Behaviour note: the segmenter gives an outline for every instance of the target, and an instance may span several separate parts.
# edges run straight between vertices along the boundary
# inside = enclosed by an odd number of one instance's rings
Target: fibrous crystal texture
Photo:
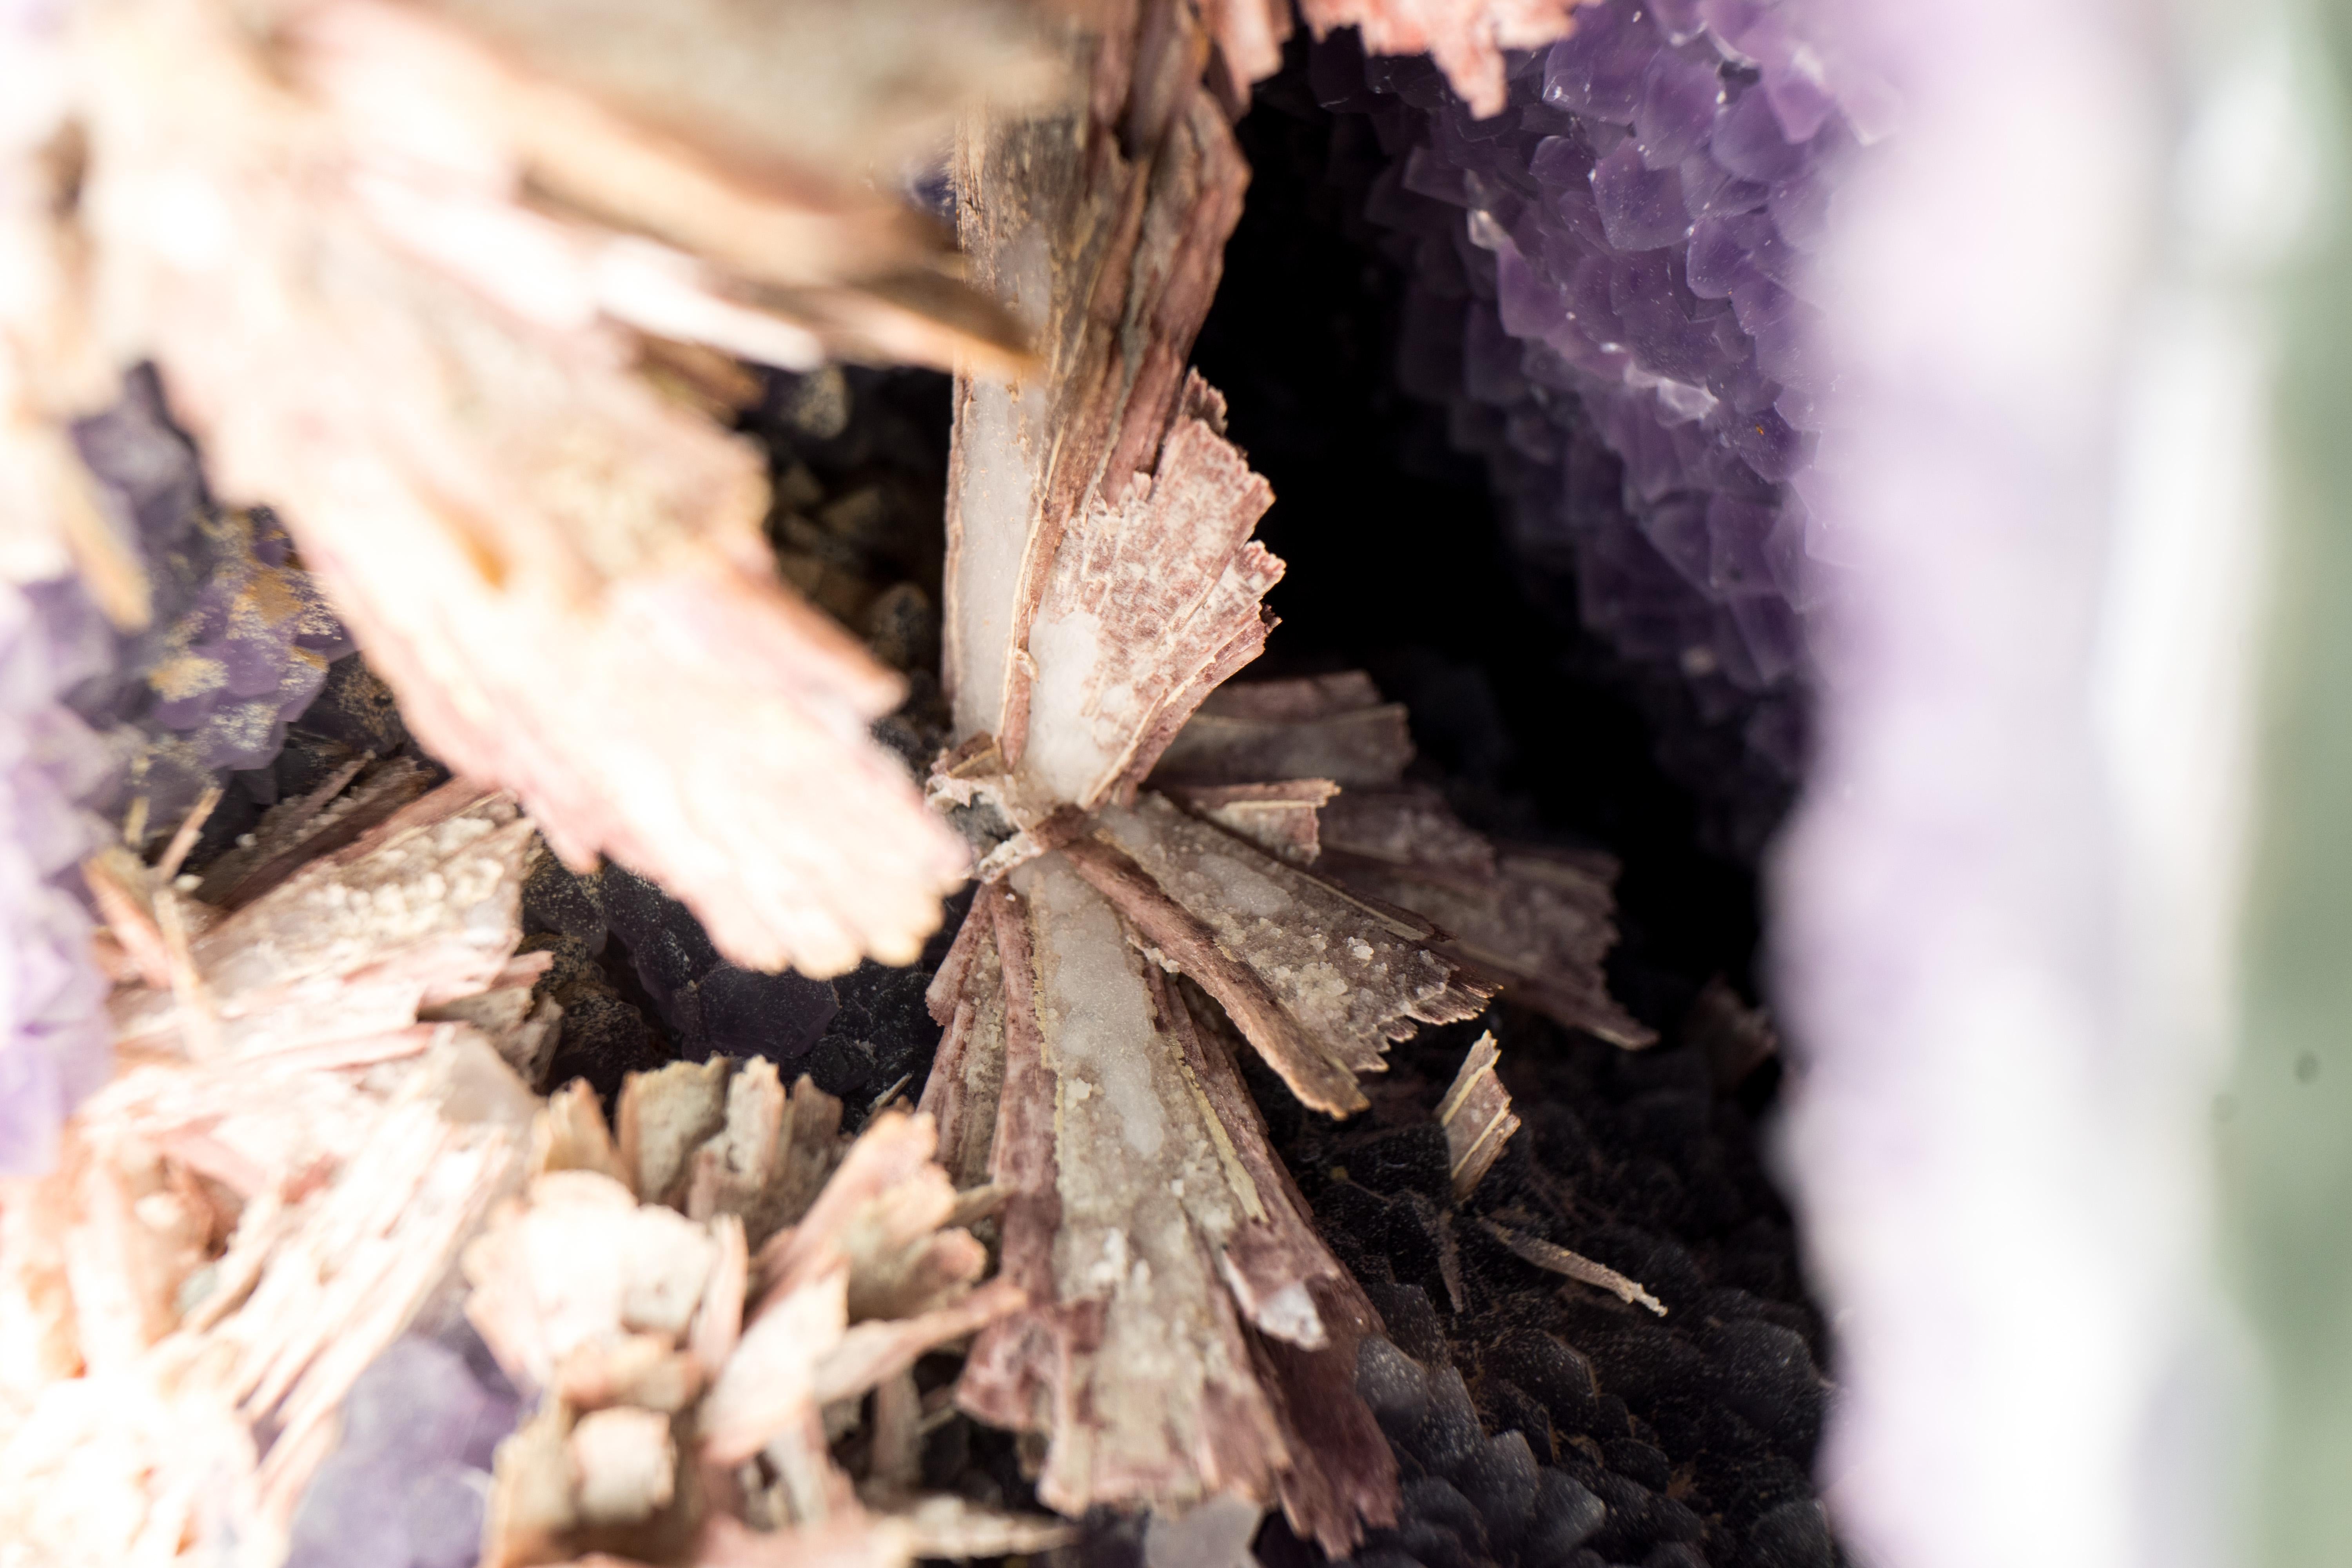
[[[1663,6],[1610,0],[1579,7],[1570,37],[1516,60],[1507,106],[1481,120],[1427,60],[1366,58],[1343,37],[1317,49],[1311,81],[1327,108],[1369,115],[1390,160],[1365,194],[1367,216],[1415,273],[1402,330],[1400,380],[1409,393],[1447,405],[1453,444],[1486,458],[1521,554],[1574,577],[1580,619],[1633,666],[1679,677],[1697,734],[1665,735],[1666,760],[1705,793],[1749,804],[1723,816],[1722,837],[1751,849],[1784,802],[1800,759],[1824,544],[1805,503],[1831,371],[1812,344],[1820,311],[1803,264],[1822,240],[1839,170],[1877,124],[1871,84],[1832,72],[1805,33],[1806,9],[1689,0]]]
[[[5,1184],[0,1264],[0,1536],[27,1562],[280,1561],[303,1486],[333,1443],[336,1414],[357,1376],[441,1290],[463,1243],[521,1175],[535,1104],[501,1059],[528,1054],[494,1004],[545,962],[514,961],[522,866],[531,832],[509,801],[458,782],[424,798],[345,847],[295,868],[234,910],[205,903],[118,845],[86,862],[124,979],[108,1005],[121,1069],[65,1122],[54,1172]]]
[[[920,27],[823,4],[719,7],[652,25],[621,5],[583,26],[574,7],[497,3],[441,7],[305,0],[251,13],[204,0],[77,6],[69,29],[10,20],[64,84],[0,126],[0,316],[8,334],[6,437],[40,464],[26,508],[37,527],[104,556],[57,431],[97,405],[89,384],[131,353],[152,356],[220,495],[276,508],[422,743],[457,770],[517,788],[559,855],[580,869],[605,853],[676,889],[739,963],[837,973],[866,954],[913,958],[964,858],[865,728],[899,704],[903,684],[781,585],[758,531],[772,495],[755,450],[727,426],[757,387],[730,358],[809,368],[832,352],[870,360],[1019,362],[1018,325],[943,274],[941,236],[868,177],[917,155],[963,106],[1051,89],[1026,5],[922,5]]]

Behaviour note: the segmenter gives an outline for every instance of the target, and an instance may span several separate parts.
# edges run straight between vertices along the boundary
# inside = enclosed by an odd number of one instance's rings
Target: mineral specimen
[[[886,1110],[853,1142],[839,1136],[842,1106],[803,1079],[789,1092],[769,1062],[682,1064],[627,1080],[612,1131],[583,1082],[542,1103],[524,1085],[543,1068],[556,1016],[531,990],[550,954],[517,952],[531,829],[509,799],[462,782],[443,785],[339,846],[339,830],[384,795],[356,768],[278,811],[221,877],[235,897],[204,903],[175,876],[199,824],[185,823],[154,867],[113,846],[85,865],[124,982],[110,1004],[121,1073],[68,1120],[57,1170],[0,1189],[0,1449],[7,1541],[42,1561],[312,1561],[341,1540],[392,1568],[464,1563],[550,1561],[557,1541],[709,1562],[789,1560],[820,1540],[887,1563],[1043,1548],[1064,1529],[916,1495],[914,1359],[1021,1306],[1011,1282],[981,1282],[988,1254],[956,1221],[988,1212],[932,1163],[930,1120]],[[435,1308],[467,1241],[466,1312],[538,1412],[499,1447],[492,1481],[488,1446],[514,1425],[511,1389],[462,1360],[463,1331],[399,1338]],[[861,1396],[880,1388],[856,1490],[828,1451]]]
[[[947,1032],[926,1093],[951,1164],[1004,1188],[1003,1268],[1029,1302],[975,1343],[958,1400],[983,1420],[1048,1434],[1039,1496],[1067,1513],[1105,1502],[1180,1512],[1222,1493],[1255,1510],[1279,1499],[1301,1531],[1340,1552],[1394,1510],[1394,1466],[1350,1386],[1356,1345],[1378,1318],[1316,1237],[1235,1075],[1222,1018],[1228,1012],[1310,1102],[1338,1110],[1362,1102],[1353,1082],[1391,1028],[1474,1011],[1482,994],[1391,923],[1346,950],[1366,911],[1290,866],[1136,789],[1208,690],[1257,651],[1266,628],[1256,601],[1280,569],[1248,536],[1270,496],[1220,432],[1221,405],[1182,363],[1212,292],[1245,174],[1215,99],[1197,80],[1204,41],[1184,15],[1155,16],[1157,24],[1084,40],[1096,90],[1061,118],[979,123],[958,147],[958,207],[977,277],[1038,324],[1041,372],[1019,382],[961,378],[950,494],[946,675],[961,744],[934,768],[933,792],[988,848],[984,887],[931,994]],[[1250,919],[1290,945],[1261,968],[1214,926]],[[1215,1003],[1160,966],[1199,980]]]
[[[988,1252],[956,1219],[979,1213],[934,1163],[931,1120],[890,1110],[852,1142],[837,1135],[843,1107],[803,1079],[787,1092],[772,1064],[713,1059],[632,1077],[622,1093],[616,1139],[582,1083],[558,1094],[540,1114],[530,1184],[467,1252],[468,1314],[511,1377],[539,1397],[538,1411],[498,1448],[482,1562],[489,1568],[575,1557],[708,1564],[791,1563],[839,1552],[876,1565],[1039,1550],[1067,1539],[1057,1521],[992,1512],[950,1497],[915,1495],[921,1405],[910,1372],[918,1356],[1017,1310],[1024,1296],[1005,1277],[982,1283]],[[854,1479],[833,1445],[858,1426],[869,1393],[872,1414]]]
[[[90,920],[68,887],[76,867],[97,837],[78,804],[104,784],[111,763],[101,742],[61,700],[64,691],[88,673],[69,643],[61,647],[39,605],[13,584],[0,578],[0,1172],[19,1175],[47,1169],[56,1153],[56,1128],[68,1109],[108,1076],[107,1033],[100,1009],[106,984],[89,957]]]
[[[1751,854],[1784,804],[1801,753],[1804,694],[1818,660],[1809,628],[1843,557],[1807,504],[1832,370],[1817,344],[1821,291],[1810,268],[1842,170],[1887,119],[1883,83],[1834,47],[1838,33],[1805,6],[1599,0],[1577,8],[1573,31],[1540,56],[1522,57],[1508,100],[1465,104],[1427,61],[1367,58],[1343,39],[1318,47],[1312,79],[1327,107],[1371,116],[1392,163],[1359,199],[1416,268],[1399,374],[1409,392],[1450,405],[1454,442],[1486,458],[1522,554],[1573,578],[1580,618],[1633,664],[1668,669],[1690,695],[1674,708],[1680,727],[1737,731],[1728,777],[1706,742],[1669,732],[1660,745],[1697,791],[1727,803],[1725,836]]]
[[[210,503],[193,447],[170,421],[152,370],[143,368],[125,377],[120,401],[74,426],[75,445],[115,530],[135,542],[150,623],[121,637],[109,660],[74,690],[75,709],[92,723],[110,729],[126,761],[108,797],[89,802],[129,824],[142,848],[171,830],[225,771],[263,768],[278,753],[289,722],[301,714],[323,686],[330,664],[350,651],[350,640],[274,517],[264,511],[223,511]]]
[[[0,723],[9,758],[12,890],[1,900],[16,927],[0,961],[16,968],[8,1037],[9,1090],[0,1095],[0,1169],[36,1171],[50,1158],[57,1120],[107,1075],[96,1008],[104,983],[88,957],[78,862],[110,832],[110,818],[143,847],[171,831],[226,770],[266,765],[278,752],[289,721],[308,705],[348,642],[306,574],[288,558],[288,541],[266,515],[222,513],[207,505],[192,451],[163,417],[151,376],[132,374],[117,403],[72,431],[99,535],[111,546],[107,570],[133,624],[109,623],[93,573],[5,588],[11,623],[0,652],[11,711]]]
[[[5,1194],[1,1307],[27,1358],[0,1410],[1,1513],[30,1549],[275,1563],[289,1547],[403,1565],[556,1562],[869,1563],[1044,1550],[1069,1530],[916,1492],[934,1399],[913,1378],[918,1356],[977,1333],[955,1401],[1032,1434],[1049,1504],[1150,1506],[1149,1562],[1230,1561],[1269,1504],[1330,1553],[1448,1507],[1446,1491],[1400,1476],[1375,1417],[1421,1400],[1413,1428],[1497,1521],[1526,1493],[1529,1551],[1562,1557],[1592,1533],[1595,1494],[1538,1468],[1525,1436],[1481,1440],[1463,1378],[1383,1356],[1381,1312],[1322,1238],[1244,1078],[1265,1064],[1309,1114],[1359,1111],[1391,1044],[1476,1014],[1503,981],[1580,1029],[1644,1043],[1601,984],[1610,868],[1496,848],[1403,779],[1410,739],[1361,677],[1216,693],[1263,646],[1279,562],[1250,538],[1270,495],[1224,434],[1221,399],[1184,367],[1244,178],[1223,114],[1249,79],[1250,12],[1153,4],[1074,36],[1088,91],[1038,120],[975,117],[958,158],[958,210],[992,307],[937,279],[921,237],[855,189],[813,204],[780,174],[905,150],[859,121],[873,101],[953,99],[973,37],[943,26],[915,52],[940,68],[824,83],[785,147],[756,144],[772,105],[690,48],[690,91],[627,15],[572,34],[553,6],[328,0],[236,14],[207,0],[93,0],[89,178],[55,181],[53,221],[87,237],[227,488],[274,497],[434,748],[530,802],[576,876],[542,863],[513,795],[345,747],[192,880],[177,877],[213,794],[151,865],[143,831],[89,858],[126,1071],[70,1124],[58,1173]],[[769,578],[755,466],[713,421],[751,403],[747,378],[705,349],[805,363],[815,347],[959,356],[945,640],[956,733],[932,789],[979,852],[983,884],[930,996],[947,1033],[919,1113],[842,1104],[765,1061],[712,1058],[622,1078],[610,1126],[586,1082],[533,1100],[597,946],[667,1033],[701,1046],[820,1057],[839,991],[729,961],[839,971],[863,951],[913,957],[929,899],[964,863],[856,731],[902,689]],[[182,665],[173,717],[210,724],[226,698],[282,706],[306,647],[258,570],[226,612],[158,616]],[[1310,6],[1309,23],[1440,45],[1468,91],[1500,93],[1503,47],[1557,35],[1561,5]],[[845,505],[780,522],[789,573],[898,662],[917,662],[925,606],[862,590],[835,567],[873,518]],[[1549,1240],[1556,1217],[1499,1208],[1459,1238],[1424,1194],[1455,1310],[1471,1246],[1664,1310],[1632,1276]],[[1517,1127],[1489,1047],[1464,1065],[1434,1139],[1439,1196],[1476,1194]],[[467,1312],[506,1382],[419,1326],[463,1246]],[[784,5],[786,52],[881,22]],[[790,416],[839,433],[838,383],[810,378]],[[250,513],[226,516],[263,568],[287,563]],[[516,1415],[509,1382],[537,1403],[483,1471],[485,1444]],[[1013,315],[1036,332],[1041,365],[1021,378]],[[734,23],[698,14],[680,35],[707,43]],[[527,886],[545,940],[519,946]]]
[[[527,1056],[534,1020],[488,1009],[489,1028],[461,1015],[538,967],[512,963],[526,826],[509,799],[452,784],[226,913],[184,896],[170,880],[194,833],[184,828],[154,868],[117,847],[89,862],[125,982],[111,1002],[120,1071],[68,1121],[55,1171],[0,1191],[0,1343],[8,1353],[0,1397],[1,1510],[6,1540],[37,1561],[280,1561],[304,1484],[336,1440],[336,1415],[354,1381],[441,1288],[464,1241],[524,1171],[533,1102],[500,1056]]]
[[[1403,782],[1413,751],[1400,706],[1383,703],[1368,676],[1350,672],[1310,679],[1237,684],[1213,693],[1160,758],[1151,781],[1210,820],[1287,858],[1307,864],[1357,893],[1425,917],[1446,934],[1441,950],[1509,984],[1516,995],[1562,1023],[1630,1047],[1646,1046],[1656,1037],[1609,997],[1601,963],[1615,939],[1610,888],[1616,864],[1603,854],[1497,846],[1461,824],[1436,791]]]
[[[1445,1133],[1450,1155],[1450,1177],[1456,1202],[1467,1196],[1492,1168],[1510,1137],[1522,1126],[1494,1069],[1500,1052],[1491,1033],[1485,1033],[1474,1046],[1436,1111]]]
[[[580,867],[605,850],[677,889],[740,963],[835,973],[867,952],[911,958],[961,859],[898,769],[860,731],[898,702],[902,684],[779,586],[757,531],[769,498],[755,454],[710,418],[744,377],[714,351],[804,366],[825,353],[1007,363],[1021,349],[1013,323],[943,274],[941,238],[866,175],[913,153],[962,105],[1049,86],[1024,9],[979,1],[903,26],[878,10],[787,4],[647,32],[621,7],[585,28],[573,15],[516,3],[427,7],[335,0],[245,10],[207,0],[92,0],[59,16],[13,16],[9,26],[49,49],[64,74],[8,145],[9,246],[41,285],[9,291],[13,430],[87,412],[91,363],[150,355],[223,498],[274,505],[433,754],[529,801],[551,845]],[[33,526],[68,533],[89,501],[53,463]],[[887,70],[847,59],[878,27],[890,36]]]
[[[1343,1115],[1368,1103],[1357,1080],[1421,1024],[1470,1017],[1494,990],[1428,921],[1353,894],[1300,865],[1324,846],[1314,815],[1339,784],[1392,784],[1411,752],[1401,721],[1360,678],[1212,699],[1217,686],[1261,649],[1270,621],[1257,605],[1281,565],[1249,537],[1271,494],[1223,435],[1222,400],[1181,365],[1212,290],[1244,174],[1181,20],[1094,40],[1091,107],[1058,120],[982,123],[959,146],[958,205],[976,273],[1039,325],[1041,373],[1018,382],[961,378],[949,518],[947,678],[960,742],[935,765],[931,792],[982,848],[982,889],[931,994],[946,1033],[926,1094],[950,1170],[1004,1190],[1003,1268],[1030,1302],[980,1337],[958,1389],[961,1405],[989,1422],[1047,1434],[1039,1497],[1070,1514],[1104,1502],[1177,1514],[1280,1502],[1294,1529],[1337,1553],[1394,1516],[1394,1467],[1352,1384],[1357,1350],[1381,1320],[1319,1239],[1240,1079],[1235,1051],[1245,1042],[1308,1108]],[[1199,816],[1146,782],[1161,764]],[[1383,818],[1359,813],[1359,842],[1378,843]]]

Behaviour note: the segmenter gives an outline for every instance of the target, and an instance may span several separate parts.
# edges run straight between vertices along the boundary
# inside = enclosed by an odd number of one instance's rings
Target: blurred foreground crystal
[[[782,586],[760,531],[769,489],[756,449],[724,427],[747,378],[731,358],[804,367],[827,355],[1010,365],[1022,353],[1015,324],[954,279],[945,237],[887,192],[962,108],[1052,88],[1027,10],[1010,0],[844,9],[790,1],[656,21],[630,8],[310,0],[242,8],[213,0],[87,0],[10,15],[10,39],[36,87],[0,129],[0,272],[12,476],[25,481],[18,528],[66,543],[110,611],[136,622],[149,595],[61,440],[64,422],[99,407],[118,365],[153,359],[173,416],[194,433],[219,496],[274,507],[425,746],[454,769],[513,790],[575,866],[607,852],[677,891],[738,963],[833,973],[868,955],[911,958],[962,858],[865,727],[898,702],[904,683]]]
[[[550,1020],[528,1011],[529,983],[544,961],[513,961],[526,825],[509,800],[459,783],[424,797],[342,848],[279,876],[233,912],[194,900],[171,886],[192,828],[151,869],[124,848],[102,849],[86,867],[110,925],[102,951],[123,980],[110,1004],[118,1073],[68,1121],[53,1173],[8,1181],[0,1197],[0,1536],[37,1562],[278,1562],[310,1474],[336,1441],[337,1413],[356,1377],[446,1282],[463,1242],[522,1173],[534,1101],[503,1058],[527,1056]],[[524,1009],[494,1005],[520,985]]]
[[[412,800],[354,837],[338,826],[376,810],[401,763],[354,771],[274,815],[197,899],[174,877],[198,823],[186,824],[154,867],[111,847],[84,867],[109,925],[100,951],[122,980],[110,1004],[119,1074],[68,1121],[57,1170],[0,1186],[0,1538],[35,1562],[373,1563],[394,1568],[549,1562],[590,1550],[655,1562],[793,1562],[820,1548],[881,1563],[1043,1549],[1065,1528],[916,1495],[922,1407],[910,1374],[915,1359],[1023,1305],[962,1223],[991,1212],[1001,1193],[960,1194],[935,1163],[931,1120],[885,1110],[854,1143],[839,1136],[842,1106],[803,1080],[788,1091],[769,1062],[680,1064],[626,1081],[613,1130],[583,1081],[543,1101],[527,1089],[551,1049],[558,1010],[532,991],[551,955],[516,952],[531,827],[509,798],[458,782]],[[505,1373],[465,1363],[463,1331],[408,1332],[457,1300]],[[831,1448],[870,1392],[873,1427],[853,1476]],[[537,1403],[515,1429],[517,1387]]]
[[[1058,1521],[978,1509],[959,1498],[918,1495],[924,1405],[912,1375],[916,1359],[1018,1309],[1024,1295],[1005,1278],[982,1282],[988,1252],[959,1222],[987,1213],[999,1194],[959,1194],[931,1156],[932,1120],[886,1110],[854,1142],[839,1136],[842,1105],[803,1079],[788,1091],[770,1062],[712,1059],[629,1078],[612,1130],[584,1083],[571,1084],[540,1112],[528,1184],[467,1253],[467,1314],[510,1377],[538,1398],[535,1413],[498,1447],[481,1561],[489,1568],[597,1554],[598,1561],[782,1565],[842,1554],[878,1565],[1042,1550],[1068,1539]],[[864,1426],[855,1476],[842,1466],[835,1441]]]

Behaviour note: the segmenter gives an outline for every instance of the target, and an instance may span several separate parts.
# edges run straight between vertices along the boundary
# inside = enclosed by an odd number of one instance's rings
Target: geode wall
[[[1816,340],[1820,313],[1807,260],[1824,237],[1832,189],[1860,139],[1819,72],[1797,58],[1788,15],[1728,7],[1654,7],[1613,0],[1580,8],[1571,37],[1516,62],[1505,111],[1478,119],[1427,60],[1365,56],[1343,35],[1316,47],[1307,73],[1312,96],[1328,111],[1367,119],[1383,157],[1335,164],[1333,174],[1413,275],[1395,373],[1406,391],[1446,406],[1452,443],[1485,458],[1523,562],[1573,586],[1576,620],[1618,651],[1661,729],[1660,752],[1672,772],[1709,798],[1711,836],[1742,857],[1756,854],[1794,791],[1803,755],[1825,545],[1803,500],[1831,377]]]

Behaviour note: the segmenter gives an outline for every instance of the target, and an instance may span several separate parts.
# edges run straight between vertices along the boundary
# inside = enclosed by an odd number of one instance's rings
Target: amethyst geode
[[[1343,37],[1318,47],[1310,68],[1316,95],[1329,110],[1370,115],[1391,162],[1366,195],[1366,212],[1412,260],[1399,373],[1406,391],[1448,405],[1453,442],[1488,461],[1517,552],[1574,578],[1580,620],[1630,662],[1675,672],[1699,725],[1737,730],[1746,781],[1725,780],[1705,747],[1680,746],[1702,793],[1759,795],[1774,803],[1725,831],[1738,847],[1752,851],[1798,773],[1813,648],[1808,625],[1824,593],[1804,499],[1830,375],[1818,352],[1808,260],[1822,238],[1838,170],[1862,142],[1816,54],[1794,29],[1803,13],[1729,0],[1660,5],[1609,0],[1579,7],[1572,37],[1515,62],[1506,111],[1477,121],[1426,59],[1367,58]]]

